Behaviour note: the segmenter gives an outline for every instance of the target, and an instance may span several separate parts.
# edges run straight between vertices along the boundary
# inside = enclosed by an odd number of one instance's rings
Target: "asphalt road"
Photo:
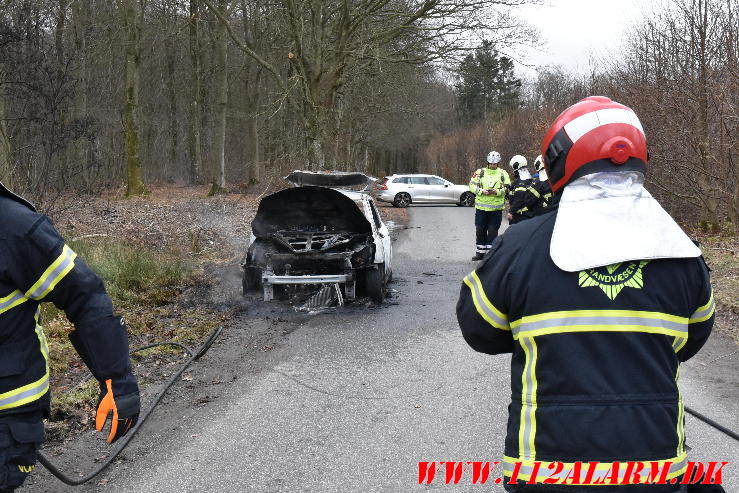
[[[482,490],[467,478],[458,485],[445,485],[438,479],[431,485],[418,486],[418,461],[501,460],[509,391],[509,357],[480,355],[469,348],[460,336],[454,309],[462,277],[473,269],[473,210],[455,207],[413,207],[410,212],[410,226],[395,244],[393,297],[380,308],[354,308],[315,316],[295,315],[277,308],[251,308],[193,369],[190,385],[180,385],[148,422],[121,461],[88,486],[76,489],[64,486],[45,472],[38,471],[28,491],[204,492],[219,491],[315,491],[320,492],[373,491]],[[739,430],[738,356],[734,345],[717,337],[683,369],[682,384],[686,403],[731,428]],[[738,460],[739,443],[688,416],[686,429],[692,457],[698,460]],[[74,463],[74,453],[91,453],[88,447],[71,448],[65,463],[78,472],[91,467]],[[724,470],[727,484],[739,484],[739,471],[733,462]],[[502,491],[502,487],[487,485],[485,491]],[[269,329],[272,335],[259,339]]]

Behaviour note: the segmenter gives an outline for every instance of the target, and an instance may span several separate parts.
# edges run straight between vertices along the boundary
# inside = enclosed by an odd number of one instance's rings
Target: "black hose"
[[[685,411],[704,422],[727,435],[735,440],[739,441],[739,434],[725,427],[705,416],[686,406],[685,407]]]
[[[108,467],[129,443],[172,385],[176,382],[192,363],[204,355],[220,334],[224,327],[218,327],[209,337],[194,355],[191,349],[179,343],[173,342],[155,343],[135,349],[131,353],[142,351],[156,346],[171,345],[179,347],[186,351],[190,356],[189,360],[184,364],[176,374],[172,376],[163,389],[156,396],[152,405],[145,411],[141,414],[137,423],[127,434],[119,445],[105,463],[85,476],[80,479],[73,479],[61,472],[55,465],[51,463],[47,456],[40,451],[38,453],[39,462],[55,476],[63,482],[69,485],[76,486],[89,481],[99,474]]]

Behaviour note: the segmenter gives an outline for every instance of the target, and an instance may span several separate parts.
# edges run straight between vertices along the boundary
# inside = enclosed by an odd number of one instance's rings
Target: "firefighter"
[[[508,222],[512,225],[522,220],[532,216],[531,206],[537,201],[537,197],[533,193],[533,189],[530,188],[533,181],[527,167],[527,161],[525,157],[521,155],[515,155],[510,161],[510,165],[514,171],[514,180],[508,188],[509,204],[509,211],[507,215]]]
[[[536,215],[540,214],[549,207],[552,206],[552,196],[551,187],[549,183],[548,177],[540,154],[535,160],[535,168],[537,172],[531,185],[530,193],[534,197],[533,204],[529,206],[532,212],[532,215]]]
[[[507,492],[552,491],[536,485],[549,476],[560,479],[576,476],[584,482],[586,475],[577,471],[579,462],[586,470],[592,460],[601,462],[590,479],[591,483],[626,474],[626,460],[668,470],[667,480],[683,476],[687,465],[683,402],[678,385],[681,363],[696,355],[708,338],[714,321],[714,301],[708,270],[699,249],[643,186],[648,156],[644,131],[634,111],[605,97],[589,97],[566,109],[553,123],[541,144],[544,163],[558,206],[521,223],[497,239],[484,261],[464,279],[456,311],[464,339],[476,351],[491,354],[511,353],[512,391],[503,461],[506,483],[517,473],[517,484],[506,485]],[[649,493],[674,493],[680,487],[667,484],[649,487]],[[556,486],[556,491],[593,492],[592,486]],[[598,486],[598,491],[623,491],[620,487]]]
[[[64,312],[76,328],[69,335],[70,340],[100,385],[100,398],[96,414],[96,429],[101,432],[110,416],[111,428],[106,440],[111,443],[126,433],[137,422],[139,411],[139,393],[137,383],[130,367],[127,333],[122,319],[113,315],[112,304],[100,280],[62,239],[46,216],[37,213],[32,205],[0,184],[0,355],[0,493],[11,492],[20,486],[35,466],[37,448],[43,440],[43,418],[48,417],[50,409],[49,374],[49,351],[40,318],[40,302],[51,302]]]
[[[493,241],[497,236],[502,220],[502,213],[505,201],[505,186],[510,184],[510,179],[506,171],[498,167],[502,156],[496,151],[492,151],[487,156],[487,167],[476,170],[469,181],[469,190],[476,195],[475,205],[476,253],[472,260],[476,261],[481,260],[490,247]]]

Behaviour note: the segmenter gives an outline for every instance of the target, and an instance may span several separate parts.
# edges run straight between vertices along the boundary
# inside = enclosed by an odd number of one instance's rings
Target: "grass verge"
[[[126,318],[131,348],[157,341],[174,341],[189,344],[199,341],[222,321],[201,309],[183,309],[176,304],[178,297],[189,287],[204,281],[197,268],[172,253],[157,251],[105,238],[94,238],[70,243],[70,247],[97,273],[103,278],[107,290],[113,301],[115,312]],[[69,342],[67,335],[73,328],[64,314],[50,304],[42,304],[42,317],[50,349],[50,363],[52,378],[52,415],[49,425],[51,436],[63,437],[74,425],[87,425],[98,396],[97,382],[93,380],[83,381],[88,372]],[[170,353],[181,353],[177,349],[161,347],[146,351],[145,358],[133,358],[140,381],[145,381],[148,375],[146,368],[135,363],[144,359],[158,358]]]

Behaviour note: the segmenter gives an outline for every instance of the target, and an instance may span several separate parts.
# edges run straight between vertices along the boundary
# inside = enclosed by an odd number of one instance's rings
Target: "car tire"
[[[475,200],[475,196],[470,192],[465,192],[460,196],[460,200],[458,204],[457,205],[465,207],[470,207],[474,206]]]
[[[245,295],[249,292],[257,291],[261,290],[263,286],[262,281],[262,270],[256,267],[244,267],[244,274],[242,282],[243,294]]]
[[[393,204],[395,207],[404,208],[408,207],[411,203],[411,197],[408,193],[402,192],[394,196]]]
[[[376,268],[371,268],[363,270],[362,281],[365,295],[369,297],[374,303],[380,303],[383,301],[385,293],[385,287],[383,277],[384,264],[378,264]]]

